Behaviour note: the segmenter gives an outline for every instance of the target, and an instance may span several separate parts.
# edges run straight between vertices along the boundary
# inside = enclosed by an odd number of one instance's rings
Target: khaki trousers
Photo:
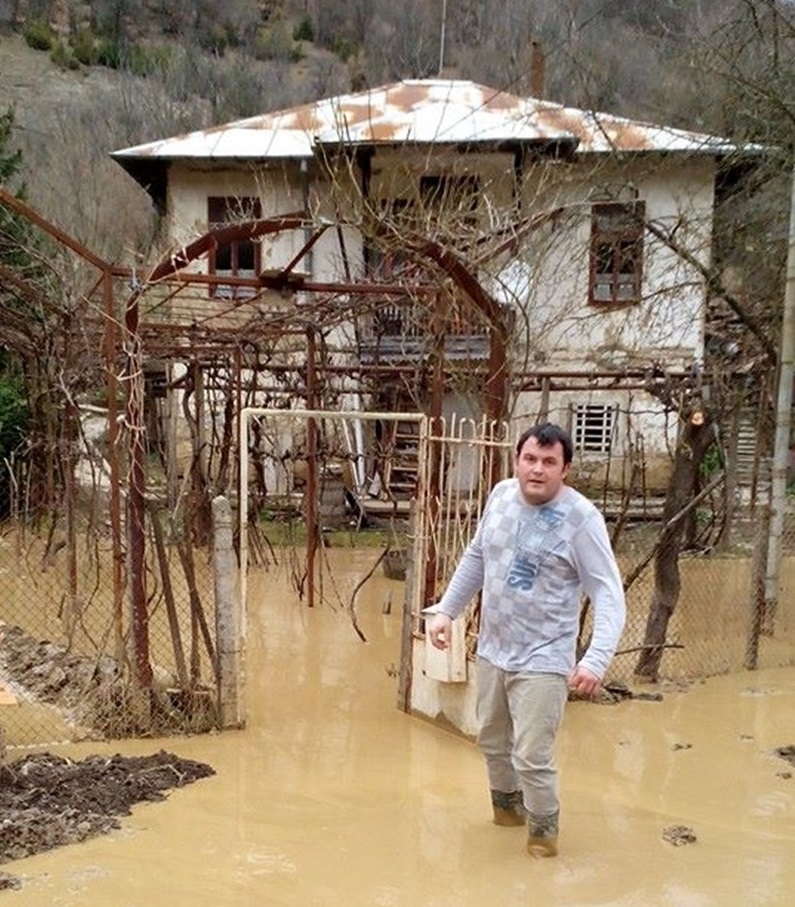
[[[536,819],[550,816],[559,810],[557,775],[554,757],[555,739],[562,720],[568,693],[567,680],[563,675],[503,671],[482,658],[477,659],[477,716],[479,728],[477,743],[485,758],[491,790],[506,792],[522,790],[526,810]]]

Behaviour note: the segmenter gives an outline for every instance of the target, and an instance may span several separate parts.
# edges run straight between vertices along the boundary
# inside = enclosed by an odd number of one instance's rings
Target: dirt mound
[[[29,755],[0,769],[0,864],[103,834],[120,827],[119,817],[130,814],[131,806],[138,802],[163,800],[168,789],[181,787],[215,774],[214,769],[203,763],[181,758],[161,750],[155,754],[143,757],[91,756],[79,762],[47,753]],[[20,886],[18,880],[0,872],[0,889]]]

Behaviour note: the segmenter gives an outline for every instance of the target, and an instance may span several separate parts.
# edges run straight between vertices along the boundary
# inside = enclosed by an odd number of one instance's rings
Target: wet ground
[[[482,760],[470,742],[395,709],[402,584],[378,578],[357,602],[357,618],[368,642],[359,641],[343,602],[306,609],[273,583],[252,577],[250,585],[249,722],[246,731],[163,740],[73,744],[55,751],[76,760],[91,755],[149,756],[161,750],[211,766],[215,774],[170,792],[163,802],[139,804],[108,834],[4,865],[23,885],[0,895],[12,907],[193,907],[206,904],[242,907],[469,907],[491,905],[728,907],[795,904],[795,770],[788,756],[795,741],[795,668],[715,678],[698,684],[664,689],[662,701],[626,700],[613,705],[569,704],[560,743],[562,815],[561,854],[556,860],[534,861],[524,853],[523,830],[492,826]]]

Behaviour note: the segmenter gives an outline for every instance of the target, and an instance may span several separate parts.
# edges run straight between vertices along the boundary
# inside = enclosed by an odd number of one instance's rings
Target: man
[[[485,757],[496,825],[528,825],[527,849],[532,856],[555,856],[558,850],[559,805],[554,747],[569,690],[584,696],[595,696],[614,654],[626,619],[623,586],[603,518],[591,501],[566,484],[573,453],[571,438],[561,427],[549,423],[528,428],[517,441],[513,478],[500,481],[490,494],[476,532],[425,628],[433,645],[443,650],[449,644],[452,620],[461,614],[472,598],[482,589],[481,613],[477,652],[477,689],[478,745]],[[574,664],[582,594],[589,596],[594,614],[592,638],[581,660]]]

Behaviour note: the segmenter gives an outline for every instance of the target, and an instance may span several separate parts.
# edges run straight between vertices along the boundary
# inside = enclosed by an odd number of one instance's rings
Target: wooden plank
[[[425,634],[425,660],[423,673],[431,679],[446,683],[465,683],[467,679],[467,669],[465,643],[465,620],[459,618],[452,622],[452,629],[451,638],[447,649],[443,650],[436,649],[432,644],[429,636]],[[427,617],[434,613],[434,605],[421,611],[423,616]]]

